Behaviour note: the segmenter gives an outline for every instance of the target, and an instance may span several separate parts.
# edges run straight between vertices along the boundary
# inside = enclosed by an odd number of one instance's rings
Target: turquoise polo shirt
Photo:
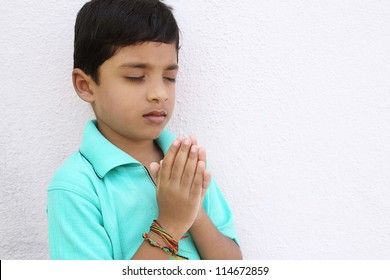
[[[47,211],[49,226],[49,243],[51,259],[131,259],[144,240],[141,234],[148,232],[152,221],[158,217],[158,209],[155,185],[147,170],[142,164],[107,140],[99,131],[96,126],[96,121],[89,121],[85,128],[82,143],[79,151],[70,156],[56,173],[52,180],[48,189],[48,198]],[[233,240],[237,241],[231,210],[214,180],[212,179],[204,199],[203,206],[208,215],[220,232]],[[200,259],[196,246],[188,231],[179,243],[179,254],[193,260]],[[171,143],[177,138],[165,128],[156,141],[165,155]]]

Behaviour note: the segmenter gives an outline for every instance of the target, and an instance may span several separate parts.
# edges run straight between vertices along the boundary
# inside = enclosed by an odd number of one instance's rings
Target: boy
[[[178,70],[179,30],[170,8],[157,0],[92,0],[84,5],[78,14],[75,25],[74,66],[72,77],[75,90],[81,99],[91,104],[97,120],[87,122],[80,150],[67,160],[53,178],[48,191],[48,208],[50,253],[52,259],[190,259],[241,259],[230,209],[210,174],[205,168],[206,156],[204,148],[199,148],[195,137],[177,139],[164,128],[172,114],[175,97],[175,81]]]

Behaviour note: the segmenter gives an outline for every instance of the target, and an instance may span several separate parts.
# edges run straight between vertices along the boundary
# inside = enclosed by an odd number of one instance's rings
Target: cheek
[[[128,102],[122,95],[119,91],[114,88],[112,88],[108,90],[107,89],[103,90],[99,93],[98,99],[96,101],[96,107],[97,111],[101,114],[101,116],[112,116],[117,114],[121,114],[124,110]]]
[[[101,97],[101,101],[105,107],[106,109],[117,110],[121,110],[122,107],[125,107],[132,103],[131,102],[132,92],[131,92],[122,86],[116,86],[112,85],[107,88],[106,87],[102,93]]]
[[[111,114],[112,112],[117,106],[115,98],[112,98],[112,94],[105,93],[104,95],[101,95],[98,101],[98,108],[102,114],[107,115],[107,114]]]
[[[169,96],[171,97],[169,98],[171,103],[174,104],[175,104],[176,96],[176,89],[174,86],[173,90],[172,88]]]
[[[170,100],[170,105],[172,109],[173,109],[175,105],[176,99],[175,95],[174,94]]]

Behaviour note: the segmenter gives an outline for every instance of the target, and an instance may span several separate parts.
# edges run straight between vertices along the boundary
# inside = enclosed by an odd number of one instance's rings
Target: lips
[[[157,117],[162,116],[166,117],[167,114],[166,113],[164,110],[154,110],[150,112],[142,116],[145,116],[143,117],[148,116],[155,116]]]
[[[167,113],[163,110],[153,110],[147,113],[142,116],[150,123],[155,124],[160,124],[164,122],[167,116]]]

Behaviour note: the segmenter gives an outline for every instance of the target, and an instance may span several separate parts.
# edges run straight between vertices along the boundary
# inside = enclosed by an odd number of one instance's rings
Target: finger
[[[170,179],[175,182],[180,182],[182,177],[185,166],[186,163],[188,158],[189,152],[191,145],[191,141],[188,137],[181,142],[180,148],[178,151],[173,164]],[[164,162],[163,167],[165,164],[165,159]]]
[[[199,161],[202,161],[206,163],[207,162],[206,159],[206,149],[203,147],[202,146],[199,150]]]
[[[211,175],[210,171],[206,170],[207,174],[205,173],[203,185],[204,190],[205,189],[207,189],[211,179]],[[199,160],[204,162],[207,163],[206,154],[206,150],[203,146],[199,151]],[[207,175],[209,176],[206,176]],[[203,196],[203,193],[202,194]]]
[[[202,192],[203,176],[204,176],[205,164],[203,161],[198,161],[197,165],[196,172],[191,189],[191,191],[190,196],[195,199],[196,198],[200,197]]]
[[[158,173],[160,169],[160,165],[157,163],[156,162],[152,162],[150,165],[150,174],[155,180],[158,176]]]
[[[192,185],[195,176],[198,160],[198,148],[196,145],[192,145],[183,173],[181,180],[181,188],[182,186],[184,192],[187,191],[189,195]]]
[[[193,135],[191,135],[190,138],[193,145],[197,145],[197,140],[195,136]]]
[[[180,147],[180,143],[177,138],[171,145],[168,150],[160,167],[160,179],[164,181],[168,181],[170,179],[174,162],[178,151]]]
[[[204,175],[202,187],[202,197],[204,197],[205,193],[206,193],[211,181],[211,172],[209,170],[205,170]]]

